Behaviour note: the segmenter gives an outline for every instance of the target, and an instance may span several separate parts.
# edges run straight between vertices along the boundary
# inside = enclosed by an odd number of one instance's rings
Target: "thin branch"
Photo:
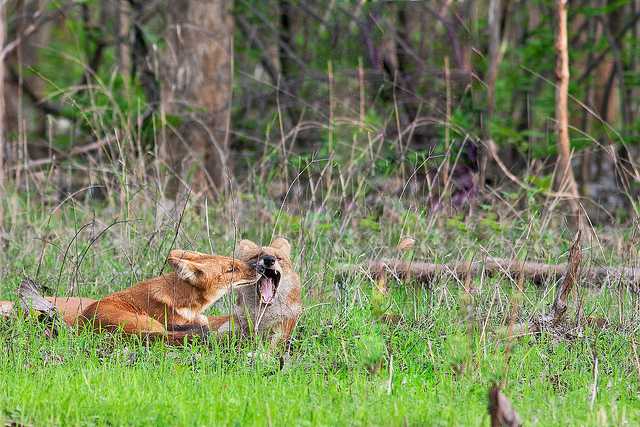
[[[522,423],[517,413],[506,396],[501,391],[497,385],[495,385],[490,389],[488,399],[489,401],[488,410],[490,417],[492,427],[518,427],[522,425]]]
[[[611,44],[609,44],[606,49],[602,52],[591,62],[587,65],[585,69],[577,80],[578,85],[579,84],[583,83],[584,80],[589,77],[592,72],[597,68],[607,55],[612,48]],[[620,42],[625,35],[629,30],[633,29],[636,23],[640,18],[640,12],[633,16],[621,30],[616,34],[614,38],[616,42]]]
[[[570,249],[569,258],[565,275],[562,283],[556,295],[556,297],[551,309],[551,312],[549,317],[553,325],[557,325],[561,323],[567,310],[567,299],[571,291],[574,287],[578,278],[578,272],[582,258],[582,253],[580,244],[581,232],[582,231],[578,230],[576,237]]]
[[[25,28],[25,30],[13,40],[5,45],[0,52],[0,61],[3,61],[26,40],[32,35],[37,32],[40,27],[49,21],[55,19],[60,15],[64,15],[70,8],[79,5],[75,2],[70,2],[46,14],[42,13],[43,9],[49,6],[49,2],[43,2],[43,8],[35,13],[34,16],[36,20]]]
[[[23,170],[28,169],[36,169],[56,162],[62,160],[94,151],[96,151],[106,146],[116,140],[112,137],[108,137],[89,144],[74,147],[66,153],[63,153],[58,156],[49,157],[30,161],[25,164],[19,164],[8,168],[9,171],[13,171],[19,169]]]
[[[26,79],[20,79],[20,78],[16,70],[11,66],[6,66],[13,83],[19,85],[26,96],[33,104],[37,108],[45,114],[66,118],[73,121],[77,119],[75,115],[61,106],[51,101],[40,98],[33,88],[31,87]]]

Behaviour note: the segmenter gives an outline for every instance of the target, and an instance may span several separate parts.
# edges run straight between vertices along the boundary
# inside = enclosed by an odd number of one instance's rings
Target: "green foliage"
[[[185,117],[161,111],[142,82],[140,63],[127,76],[117,69],[117,43],[111,17],[95,26],[105,2],[86,0],[60,14],[57,2],[47,2],[46,9],[59,15],[35,65],[21,69],[24,77],[43,81],[43,98],[56,104],[72,126],[60,133],[40,123],[44,115],[28,110],[24,116],[34,134],[14,136],[16,141],[50,141],[61,153],[118,131],[119,142],[132,156],[95,165],[79,158],[41,173],[35,193],[25,171],[9,170],[20,180],[5,182],[6,194],[2,201],[6,233],[0,236],[6,264],[0,271],[0,296],[11,299],[23,274],[33,276],[56,293],[101,297],[163,272],[167,252],[174,247],[229,254],[240,237],[265,242],[277,233],[294,241],[294,262],[303,279],[305,311],[293,337],[290,359],[265,354],[269,342],[263,337],[224,337],[178,349],[117,334],[95,334],[88,330],[64,329],[56,339],[43,338],[44,326],[28,318],[0,321],[0,424],[67,425],[479,425],[486,421],[486,393],[490,384],[501,381],[523,420],[536,425],[640,425],[637,362],[632,356],[638,321],[638,296],[605,287],[597,292],[578,288],[579,312],[572,306],[568,314],[571,324],[585,324],[583,316],[596,316],[608,321],[602,328],[587,324],[576,339],[564,340],[550,334],[512,339],[499,335],[514,314],[519,322],[530,322],[551,304],[553,282],[517,291],[505,277],[486,277],[466,283],[437,277],[425,285],[389,275],[383,284],[364,274],[341,275],[342,267],[380,256],[448,263],[491,256],[564,263],[573,236],[557,224],[547,199],[553,184],[552,169],[521,178],[526,187],[492,185],[469,211],[433,210],[429,198],[438,194],[429,174],[446,162],[467,162],[463,146],[490,135],[499,147],[528,160],[552,160],[556,156],[553,17],[551,1],[540,0],[510,5],[495,95],[496,109],[490,121],[486,121],[486,18],[480,5],[478,22],[465,22],[463,10],[449,11],[472,67],[472,82],[460,73],[446,24],[424,25],[427,2],[278,2],[234,1],[233,10],[238,29],[243,22],[251,31],[235,31],[231,147],[234,166],[242,170],[231,180],[231,200],[210,201],[205,193],[194,191],[183,208],[161,210],[164,163],[151,165],[136,161],[153,151],[155,141],[183,125]],[[589,103],[598,82],[593,74],[578,81],[588,60],[613,50],[607,37],[584,41],[588,30],[571,35],[571,144],[576,153],[608,144],[637,146],[640,121],[603,123],[586,114],[580,102]],[[638,200],[632,197],[615,215],[633,226],[615,230],[587,249],[590,263],[628,265],[637,255],[632,208],[640,212]],[[159,74],[154,83],[162,81],[162,56],[166,21],[150,10],[135,18]],[[598,27],[631,4],[622,0],[603,3],[571,2],[570,29],[581,19],[593,18]],[[105,200],[91,201],[85,186],[57,187],[67,167],[76,175],[89,168],[89,182],[105,188]],[[295,9],[289,56],[283,54],[280,7],[288,3]],[[620,39],[620,58],[626,67],[636,61],[638,45],[631,33]],[[404,28],[410,49],[403,53],[397,29],[401,10],[421,20]],[[416,183],[420,197],[395,197],[384,185],[400,177],[403,190]],[[86,77],[86,65],[102,40],[107,42],[97,71]],[[399,255],[394,247],[403,236],[416,237],[416,247]],[[594,351],[600,363],[595,401],[590,405]],[[624,87],[638,89],[640,78],[636,72],[624,72]],[[228,296],[210,311],[226,314],[234,299]],[[274,82],[263,67],[270,60],[279,74]],[[87,5],[92,26],[83,22],[80,5]],[[450,81],[444,81],[444,57],[450,61]],[[192,106],[185,111],[203,113],[203,109]],[[406,61],[393,71],[394,59]],[[626,100],[635,113],[635,99]],[[473,294],[460,289],[472,284]]]
[[[510,222],[496,216],[491,207],[483,207],[483,218],[477,225],[480,235],[460,217],[442,227],[430,228],[422,214],[394,205],[408,221],[402,224],[386,219],[368,218],[374,226],[338,230],[340,223],[331,212],[280,212],[279,204],[267,207],[271,220],[239,220],[229,217],[227,203],[187,208],[178,234],[173,225],[158,228],[153,203],[140,199],[133,221],[114,226],[92,241],[116,216],[108,206],[64,204],[54,216],[43,207],[27,210],[26,198],[13,196],[10,203],[21,212],[12,239],[6,242],[6,256],[12,263],[0,272],[0,297],[12,298],[23,271],[63,295],[74,282],[81,296],[99,297],[160,273],[166,253],[174,247],[230,254],[234,239],[247,237],[266,242],[273,233],[286,234],[293,243],[295,266],[302,276],[306,309],[295,332],[290,355],[281,371],[277,358],[264,355],[269,342],[261,338],[222,337],[180,348],[119,335],[64,328],[56,339],[44,338],[42,324],[23,318],[0,322],[0,419],[31,424],[241,425],[292,424],[329,425],[386,425],[420,424],[473,425],[486,421],[486,392],[492,382],[505,380],[507,394],[523,419],[542,425],[603,425],[636,424],[638,420],[637,378],[630,339],[637,320],[637,296],[606,288],[596,293],[580,288],[582,312],[607,319],[610,326],[585,328],[583,337],[561,342],[552,335],[515,339],[507,346],[503,337],[496,336],[517,303],[519,320],[527,321],[549,307],[554,294],[527,283],[524,295],[506,278],[498,277],[472,280],[476,291],[471,299],[455,281],[435,280],[426,288],[388,278],[389,295],[377,290],[366,275],[339,276],[336,272],[342,264],[362,261],[379,250],[391,253],[400,235],[412,234],[417,240],[414,258],[447,262],[481,255],[510,256],[514,249],[530,258],[564,262],[571,237],[545,227],[533,216]],[[598,391],[593,410],[585,393],[593,385],[592,348],[600,357]],[[245,193],[235,204],[259,205],[259,196]],[[214,313],[226,313],[233,297],[214,306]],[[618,264],[623,254],[608,252],[608,262]],[[602,263],[600,250],[592,252],[593,262]],[[34,236],[48,235],[48,243],[42,253],[43,242]],[[215,219],[207,229],[205,215]],[[576,318],[573,304],[567,318]],[[367,218],[365,208],[356,217]],[[631,229],[624,239],[634,239]]]
[[[369,335],[364,335],[359,337],[356,342],[355,352],[356,360],[368,369],[371,370],[378,370],[380,365],[383,361],[386,354],[386,349],[384,339],[379,335],[371,334]]]

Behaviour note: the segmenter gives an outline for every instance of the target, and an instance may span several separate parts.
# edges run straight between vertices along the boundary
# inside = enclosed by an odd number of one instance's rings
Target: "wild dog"
[[[232,315],[209,317],[209,327],[212,331],[227,332],[236,330],[244,334],[252,333],[266,334],[270,336],[270,345],[271,349],[282,343],[288,344],[290,338],[302,311],[300,278],[293,268],[291,257],[291,246],[285,238],[277,238],[268,246],[261,247],[249,240],[243,240],[239,242],[236,252],[237,258],[254,266],[261,275],[256,287],[247,287],[238,289],[236,302]]]
[[[256,268],[238,259],[189,251],[173,250],[167,260],[175,271],[142,282],[132,287],[112,294],[100,300],[91,302],[87,299],[67,299],[59,297],[50,297],[46,299],[55,306],[69,324],[88,325],[99,331],[111,331],[122,329],[125,333],[154,338],[164,338],[171,343],[181,343],[186,338],[206,335],[208,331],[208,318],[201,313],[231,289],[256,284],[261,276],[257,274]],[[83,304],[85,308],[78,314]]]

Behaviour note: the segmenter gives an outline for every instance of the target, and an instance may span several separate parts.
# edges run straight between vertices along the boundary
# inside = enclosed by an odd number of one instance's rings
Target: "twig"
[[[568,201],[574,224],[578,228],[582,228],[582,223],[580,217],[581,209],[578,201],[579,195],[571,163],[571,154],[569,128],[568,97],[570,76],[569,69],[569,55],[567,39],[567,0],[556,0],[556,25],[555,38],[556,66],[555,71],[557,84],[555,94],[555,111],[558,155],[557,162],[557,174],[554,180],[558,191],[567,191],[571,196]]]
[[[496,384],[489,390],[489,402],[488,409],[491,420],[491,427],[518,427],[522,425],[522,423],[518,415],[505,395],[501,393],[500,389]]]
[[[12,171],[19,169],[23,170],[28,169],[34,169],[54,163],[61,160],[98,150],[112,143],[115,139],[111,137],[108,137],[92,143],[80,146],[74,147],[67,153],[62,153],[58,156],[48,157],[30,161],[25,164],[14,165],[7,170]]]
[[[74,2],[70,2],[46,14],[42,11],[49,6],[49,2],[43,2],[41,8],[35,14],[36,21],[29,24],[22,33],[10,42],[6,43],[0,51],[0,62],[5,60],[10,54],[32,35],[37,32],[40,27],[49,21],[53,20],[66,13],[70,9],[77,6],[78,3]],[[4,0],[2,3],[6,3]]]
[[[607,56],[609,53],[609,51],[612,47],[610,43],[595,59],[588,64],[586,68],[578,78],[576,83],[580,84],[583,83],[584,80],[589,77],[592,72],[596,69]],[[614,39],[617,43],[623,38],[628,31],[634,27],[636,23],[640,18],[640,13],[637,13],[631,18],[629,20],[621,30],[615,35]]]
[[[638,380],[640,380],[640,359],[638,355],[637,349],[637,345],[635,340],[632,336],[631,341],[631,345],[633,350],[635,366],[637,371],[638,376]]]
[[[387,395],[391,395],[392,393],[393,376],[394,372],[393,363],[393,354],[390,355],[389,370],[389,377],[387,383]]]
[[[40,97],[33,88],[29,85],[28,80],[20,78],[17,71],[11,66],[7,66],[8,72],[12,81],[21,87],[22,91],[35,107],[42,111],[43,113],[59,117],[63,117],[73,121],[77,119],[74,114],[54,102],[48,100]]]
[[[580,244],[581,231],[579,229],[575,239],[570,249],[569,255],[569,259],[565,276],[561,286],[557,294],[553,305],[551,309],[551,318],[553,325],[557,326],[562,321],[567,309],[567,298],[574,286],[578,278],[578,271],[582,258],[582,254]]]
[[[593,362],[593,382],[591,391],[590,404],[590,409],[593,410],[593,406],[594,406],[597,395],[598,373],[598,358],[596,353],[595,355],[595,351],[594,349]]]

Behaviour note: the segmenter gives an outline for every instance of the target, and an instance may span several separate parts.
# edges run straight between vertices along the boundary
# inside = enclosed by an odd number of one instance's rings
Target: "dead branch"
[[[502,394],[498,386],[494,385],[489,392],[489,403],[488,410],[490,415],[492,427],[518,427],[522,425],[522,423],[518,415],[505,395]]]
[[[65,110],[62,106],[44,98],[41,98],[32,87],[31,87],[26,79],[21,79],[14,67],[8,65],[7,69],[9,76],[14,84],[19,85],[23,92],[33,105],[45,114],[66,118],[75,122],[76,116],[71,111]]]
[[[602,62],[609,54],[609,52],[612,47],[611,43],[609,43],[596,58],[593,59],[589,62],[584,70],[577,80],[577,83],[580,84],[584,82],[591,74]],[[635,15],[631,17],[627,23],[616,33],[613,40],[616,42],[620,42],[627,33],[634,28],[636,24],[640,18],[640,13],[636,13]]]
[[[578,231],[576,238],[570,249],[568,264],[564,279],[556,295],[555,300],[552,306],[549,318],[553,325],[558,325],[562,320],[567,309],[567,299],[578,278],[578,272],[582,256],[580,244],[580,238],[581,232]]]
[[[557,332],[561,332],[561,335],[566,335],[566,332],[559,328],[567,310],[567,299],[579,276],[579,268],[582,257],[580,242],[581,231],[579,230],[573,243],[570,249],[569,257],[564,278],[557,291],[554,302],[548,314],[542,316],[538,319],[534,319],[531,323],[529,331],[538,333],[544,330],[551,330]]]
[[[15,39],[5,44],[3,48],[0,51],[0,61],[4,61],[11,54],[24,42],[41,28],[44,24],[61,16],[64,16],[72,8],[77,6],[77,2],[69,2],[56,8],[45,14],[45,9],[49,6],[48,2],[44,2],[39,10],[34,15],[35,20],[28,25],[22,33],[18,35]]]
[[[108,137],[92,143],[72,148],[68,153],[62,153],[57,156],[38,159],[30,161],[25,164],[19,164],[8,168],[9,171],[13,171],[19,169],[26,170],[36,169],[56,162],[62,160],[94,151],[96,151],[116,140],[112,137]]]
[[[548,264],[536,262],[491,258],[470,262],[456,262],[444,264],[438,264],[421,261],[415,261],[409,262],[397,259],[383,258],[379,260],[371,260],[361,265],[353,265],[343,266],[338,269],[338,274],[352,274],[367,271],[376,277],[384,273],[388,273],[395,277],[406,279],[413,279],[423,283],[429,283],[439,279],[454,278],[464,281],[469,276],[479,276],[483,274],[489,276],[504,275],[517,282],[522,278],[527,279],[538,285],[551,281],[558,280],[562,277],[566,269],[566,265]],[[598,288],[611,284],[618,284],[622,286],[629,286],[637,293],[640,289],[640,268],[626,267],[607,267],[584,268],[580,273],[580,280],[590,286]]]

